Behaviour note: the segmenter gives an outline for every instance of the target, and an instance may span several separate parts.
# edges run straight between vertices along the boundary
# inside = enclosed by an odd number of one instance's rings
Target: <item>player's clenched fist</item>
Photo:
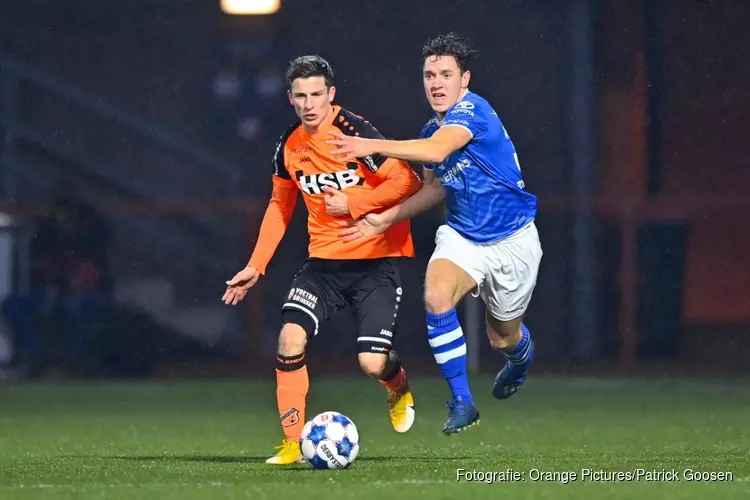
[[[326,194],[325,201],[327,214],[336,217],[349,215],[348,200],[348,196],[342,192],[329,186],[324,186],[323,190]]]
[[[227,305],[236,305],[246,296],[247,292],[258,280],[260,276],[260,272],[255,267],[246,267],[235,275],[232,279],[226,282],[227,286],[227,289],[221,300]]]

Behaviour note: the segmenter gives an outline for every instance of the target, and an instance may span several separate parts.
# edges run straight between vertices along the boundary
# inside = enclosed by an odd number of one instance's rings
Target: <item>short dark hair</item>
[[[324,59],[317,55],[305,55],[292,60],[286,72],[286,79],[289,86],[291,88],[293,81],[299,78],[308,78],[318,76],[324,77],[326,85],[329,87],[333,86],[334,80],[334,74],[330,64]]]
[[[473,59],[479,55],[479,51],[475,48],[474,43],[471,39],[452,32],[447,34],[441,35],[427,41],[422,48],[422,53],[423,59],[434,56],[453,56],[455,59],[462,73],[470,69]]]

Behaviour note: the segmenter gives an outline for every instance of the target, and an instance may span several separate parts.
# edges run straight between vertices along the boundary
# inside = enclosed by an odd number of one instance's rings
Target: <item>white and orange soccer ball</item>
[[[315,469],[344,469],[348,467],[356,460],[359,450],[359,435],[356,426],[349,418],[338,412],[328,411],[316,416],[305,424],[301,434],[300,441],[301,451],[307,463]]]

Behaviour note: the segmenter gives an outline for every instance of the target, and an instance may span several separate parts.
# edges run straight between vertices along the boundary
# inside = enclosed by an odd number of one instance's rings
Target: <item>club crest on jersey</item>
[[[306,175],[301,171],[297,171],[295,175],[301,190],[308,194],[322,194],[325,186],[337,189],[342,190],[355,186],[364,184],[365,179],[356,174],[358,167],[356,163],[347,164],[348,170]]]

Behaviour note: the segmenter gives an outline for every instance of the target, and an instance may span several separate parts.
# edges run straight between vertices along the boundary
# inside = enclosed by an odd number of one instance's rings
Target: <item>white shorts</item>
[[[475,296],[481,296],[490,315],[502,321],[508,321],[522,316],[528,307],[537,281],[538,271],[543,253],[535,224],[531,222],[516,233],[502,240],[487,244],[480,244],[469,241],[452,228],[446,225],[439,226],[435,239],[436,247],[430,260],[443,259],[449,260],[467,272],[476,282],[478,291],[471,292]]]

